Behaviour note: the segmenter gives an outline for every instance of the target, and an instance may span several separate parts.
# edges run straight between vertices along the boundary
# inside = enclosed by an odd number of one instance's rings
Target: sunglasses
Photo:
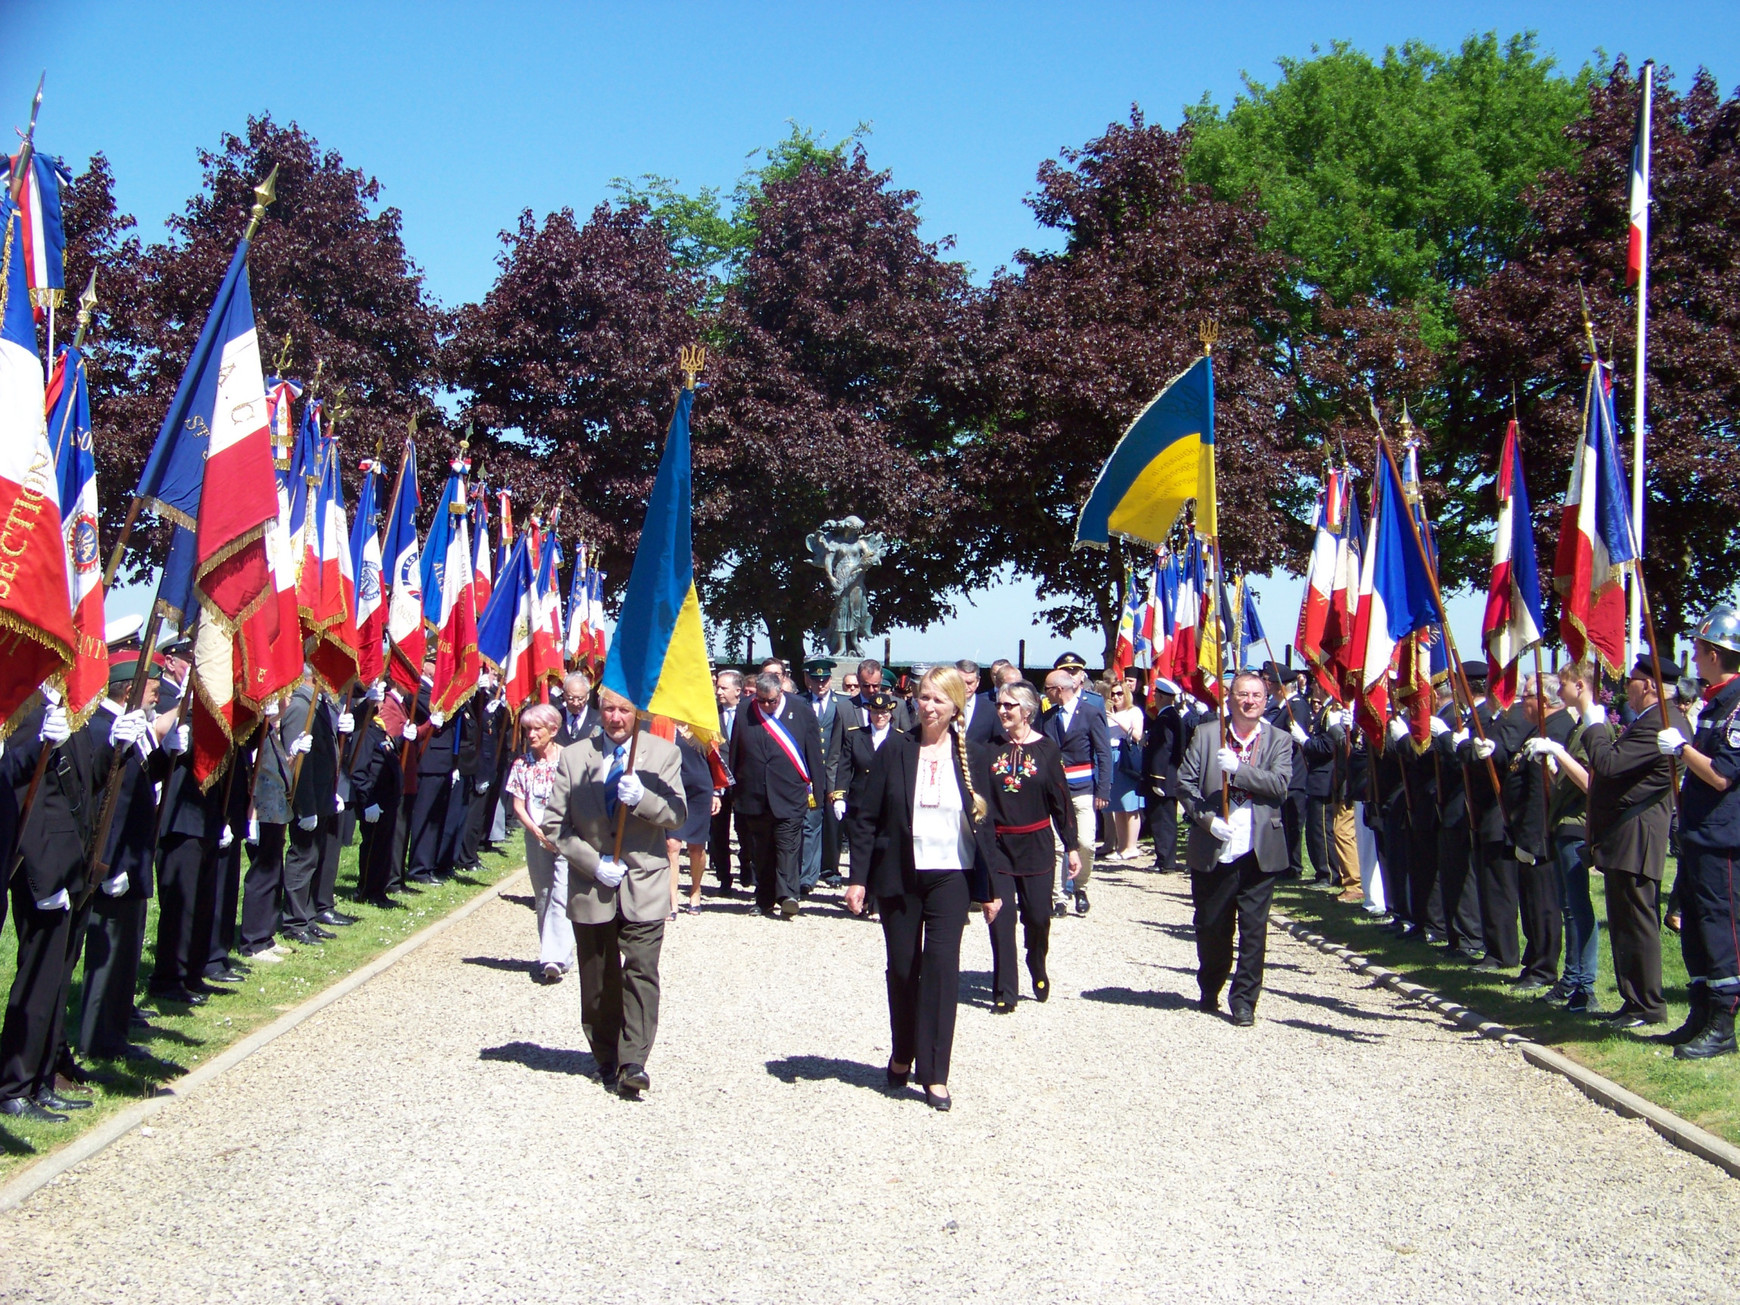
[[[998,711],[1012,711],[1020,708],[1020,703],[1005,701],[1000,701],[996,704]]]

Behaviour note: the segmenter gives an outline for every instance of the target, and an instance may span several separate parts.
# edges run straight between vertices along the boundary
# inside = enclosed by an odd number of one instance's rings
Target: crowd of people
[[[480,853],[520,831],[533,884],[539,980],[578,976],[583,1029],[603,1084],[629,1098],[646,1091],[659,1011],[659,957],[667,924],[703,910],[709,868],[722,895],[744,892],[770,922],[791,922],[818,888],[840,889],[846,910],[879,921],[886,945],[892,1088],[915,1081],[932,1107],[946,1111],[962,937],[972,912],[983,915],[993,954],[993,1011],[1010,1015],[1021,1001],[1016,921],[1033,1001],[1050,997],[1049,933],[1055,919],[1088,916],[1094,864],[1130,860],[1145,833],[1159,873],[1190,872],[1201,1006],[1246,1027],[1256,1020],[1270,900],[1282,879],[1309,880],[1525,993],[1628,1030],[1665,1023],[1658,910],[1670,848],[1680,869],[1664,903],[1691,975],[1691,1012],[1681,1028],[1653,1036],[1690,1059],[1732,1053],[1739,989],[1732,861],[1740,836],[1740,616],[1719,607],[1697,627],[1695,677],[1640,659],[1612,707],[1586,664],[1528,678],[1507,710],[1486,695],[1487,667],[1464,661],[1465,706],[1446,680],[1423,747],[1399,715],[1376,746],[1307,672],[1272,663],[1227,679],[1224,712],[1195,702],[1168,679],[1120,675],[1094,685],[1080,656],[1064,654],[1037,685],[1009,661],[920,667],[894,686],[878,661],[805,663],[802,692],[783,661],[715,673],[716,730],[647,718],[581,670],[515,716],[488,675],[456,714],[429,710],[430,665],[417,692],[386,682],[334,697],[310,674],[214,786],[194,784],[184,712],[185,646],[154,654],[140,707],[122,703],[142,655],[134,631],[111,631],[111,697],[82,724],[48,700],[0,752],[0,827],[19,957],[0,1037],[0,1114],[55,1121],[89,1105],[81,1058],[151,1059],[133,1039],[157,1009],[201,1005],[248,974],[357,923],[337,905],[339,850],[358,842],[357,900],[382,908],[478,865]],[[1602,874],[1619,1006],[1603,1013],[1593,996],[1600,934],[1589,873]],[[153,967],[140,981],[149,900],[159,899]],[[80,964],[84,980],[76,1011],[68,999]]]

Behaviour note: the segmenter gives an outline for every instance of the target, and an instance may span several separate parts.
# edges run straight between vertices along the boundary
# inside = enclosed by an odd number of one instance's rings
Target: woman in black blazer
[[[969,900],[981,903],[987,920],[994,921],[1001,903],[991,895],[991,870],[999,854],[987,796],[990,792],[989,754],[981,745],[967,743],[958,725],[965,706],[965,683],[954,666],[929,670],[920,683],[916,702],[918,723],[912,734],[891,734],[875,755],[859,806],[849,814],[850,878],[845,901],[854,913],[862,912],[867,892],[877,898],[887,954],[887,987],[894,1050],[886,1073],[891,1086],[904,1087],[911,1072],[925,1088],[927,1102],[940,1111],[951,1108],[947,1082],[956,1012],[960,946]]]

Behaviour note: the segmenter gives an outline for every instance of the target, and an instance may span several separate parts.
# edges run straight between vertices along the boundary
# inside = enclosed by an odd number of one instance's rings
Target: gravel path
[[[990,1015],[984,928],[969,928],[949,1115],[878,1090],[888,1049],[878,930],[823,901],[791,925],[763,921],[734,901],[673,925],[664,951],[664,1013],[646,1100],[622,1103],[588,1079],[574,984],[533,985],[524,962],[536,946],[526,889],[486,907],[412,956],[0,1218],[0,1300],[25,1301],[909,1301],[913,1300],[1728,1301],[1740,1299],[1740,1185],[1484,1039],[1460,1031],[1280,933],[1271,933],[1269,988],[1252,1031],[1195,1012],[1186,881],[1102,867],[1092,916],[1055,927],[1052,1002]]]

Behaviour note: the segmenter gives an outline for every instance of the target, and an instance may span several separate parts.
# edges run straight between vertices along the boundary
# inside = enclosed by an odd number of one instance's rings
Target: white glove
[[[1599,703],[1591,703],[1584,712],[1584,725],[1594,725],[1607,723],[1608,717],[1606,707]]]
[[[618,800],[623,804],[632,808],[638,805],[645,795],[646,789],[634,771],[626,771],[619,780],[617,790]]]
[[[843,820],[846,812],[846,802],[842,799],[836,799],[832,804],[833,812],[836,822]]]
[[[347,710],[338,715],[336,726],[337,734],[348,735],[354,732],[356,724],[354,714]]]
[[[140,710],[126,713],[116,719],[111,729],[110,742],[112,746],[121,747],[133,745],[149,726],[144,712]]]
[[[335,812],[344,812],[346,804],[344,798],[336,792],[334,796],[335,804]]]
[[[1398,743],[1407,738],[1410,731],[1408,722],[1400,717],[1391,720],[1388,727],[1388,733],[1391,740]]]
[[[1464,728],[1455,731],[1452,735],[1452,742],[1455,747],[1460,747],[1470,739],[1470,733],[1468,729]]]
[[[278,701],[274,699],[266,704],[263,709],[263,716],[269,719],[279,716],[280,707]]]
[[[1446,722],[1441,718],[1435,715],[1430,719],[1430,731],[1433,736],[1441,735],[1450,733],[1450,728]]]
[[[368,688],[365,696],[366,700],[378,703],[384,700],[384,688],[382,684],[378,682]]]
[[[1524,849],[1520,848],[1516,850],[1516,858],[1519,863],[1526,865],[1533,865],[1537,863],[1537,859],[1534,854]]]
[[[486,713],[494,713],[502,709],[503,703],[499,698],[491,698],[486,705]]]
[[[607,857],[602,857],[594,874],[598,883],[607,888],[615,888],[621,884],[626,872],[626,865]]]
[[[1477,759],[1484,761],[1489,759],[1496,753],[1496,742],[1488,738],[1480,738],[1473,741],[1472,750]]]
[[[39,735],[39,739],[52,745],[57,745],[66,741],[70,736],[70,726],[65,708],[59,705],[52,705],[46,709]]]
[[[185,752],[190,745],[191,734],[190,725],[183,723],[172,729],[164,741],[165,750],[173,754]]]
[[[484,672],[478,675],[476,681],[476,687],[480,690],[487,691],[494,688],[494,679],[492,673]]]
[[[1307,743],[1309,736],[1296,720],[1289,723],[1289,732],[1297,744],[1303,745]]]
[[[1224,817],[1214,816],[1211,821],[1210,832],[1217,841],[1224,843],[1230,841],[1233,832],[1230,824]]]
[[[249,844],[257,846],[260,841],[260,825],[257,816],[250,816],[245,840]]]
[[[319,823],[319,819],[317,815],[309,815],[298,819],[297,824],[299,829],[305,832],[315,830]]]
[[[486,793],[490,786],[490,781],[485,778],[481,778],[476,781],[475,792],[480,795]]]
[[[363,809],[361,813],[362,820],[367,823],[374,823],[378,820],[382,813],[381,807],[377,804],[371,804]]]
[[[419,730],[419,726],[408,719],[402,730],[403,738],[408,741],[414,741],[418,736]]]
[[[1526,760],[1536,761],[1543,758],[1556,756],[1562,751],[1561,746],[1551,739],[1536,736],[1528,739],[1523,746],[1523,754]]]
[[[460,779],[460,773],[455,767],[450,774],[450,784],[458,783]]]
[[[226,824],[223,829],[217,841],[217,848],[222,849],[227,848],[233,843],[234,839],[233,832],[230,826]]]
[[[1223,746],[1217,752],[1218,764],[1222,774],[1229,777],[1237,773],[1241,763],[1238,753],[1234,749]]]
[[[443,712],[436,711],[430,713],[429,721],[432,727],[439,730],[445,723],[446,716]]]
[[[1657,745],[1663,755],[1677,757],[1687,745],[1687,740],[1681,731],[1673,726],[1658,732],[1657,739]]]
[[[312,746],[312,733],[302,733],[292,740],[287,749],[287,754],[292,757],[309,752]]]

